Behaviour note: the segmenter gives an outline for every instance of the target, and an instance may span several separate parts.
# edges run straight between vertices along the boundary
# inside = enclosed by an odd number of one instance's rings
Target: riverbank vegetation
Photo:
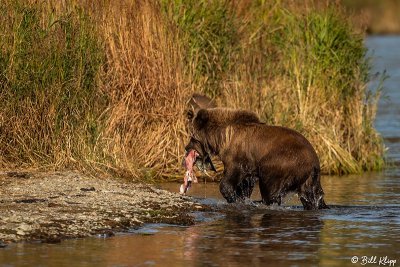
[[[153,1],[105,0],[95,4],[90,1],[39,1],[5,0],[0,9],[0,162],[1,168],[78,169],[88,172],[101,172],[144,179],[179,175],[186,139],[184,112],[187,100],[193,92],[202,92],[216,99],[218,105],[253,110],[267,123],[292,127],[303,133],[317,149],[324,173],[356,173],[366,170],[380,169],[383,165],[383,143],[373,126],[379,90],[373,93],[367,89],[370,62],[366,59],[362,36],[353,29],[340,6],[328,4],[298,3],[291,1],[211,1],[195,0]]]

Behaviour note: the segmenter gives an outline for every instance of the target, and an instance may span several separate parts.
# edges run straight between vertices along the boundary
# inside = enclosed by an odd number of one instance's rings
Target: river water
[[[194,214],[198,222],[195,226],[187,227],[168,225],[151,224],[127,234],[120,234],[110,238],[89,238],[64,241],[60,244],[14,244],[0,250],[0,266],[400,266],[400,37],[369,37],[365,42],[373,53],[375,71],[387,70],[390,77],[386,82],[384,97],[380,100],[376,123],[377,128],[383,136],[388,149],[388,157],[396,164],[383,172],[339,177],[323,176],[322,181],[326,196],[326,202],[331,206],[331,210],[315,211],[303,211],[296,197],[289,197],[283,207],[268,207],[248,204],[228,205],[220,196],[217,185],[212,183],[198,184],[189,193],[204,203],[213,205],[224,212],[215,212]],[[177,192],[179,184],[169,184],[162,187]]]

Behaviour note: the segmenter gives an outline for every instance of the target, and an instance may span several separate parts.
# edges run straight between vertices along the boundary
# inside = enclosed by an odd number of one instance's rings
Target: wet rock
[[[109,231],[106,231],[102,233],[97,234],[96,237],[101,238],[108,238],[114,236],[115,236],[114,232],[107,230]]]

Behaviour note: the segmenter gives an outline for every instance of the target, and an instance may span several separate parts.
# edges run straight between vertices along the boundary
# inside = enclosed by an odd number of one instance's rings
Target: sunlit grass
[[[383,142],[373,127],[379,89],[375,95],[367,90],[369,63],[366,59],[362,36],[356,34],[339,7],[330,5],[320,7],[309,2],[305,7],[290,1],[191,1],[104,1],[94,4],[89,1],[73,1],[45,3],[36,1],[6,0],[0,7],[0,161],[2,167],[70,168],[137,177],[170,177],[179,171],[186,138],[184,112],[187,99],[194,91],[201,91],[217,99],[220,105],[254,110],[267,123],[295,128],[308,137],[318,151],[324,173],[352,173],[383,168]]]
[[[102,95],[97,84],[98,73],[104,61],[104,51],[89,17],[81,10],[74,8],[60,12],[52,11],[44,4],[30,4],[23,1],[6,1],[1,8],[0,69],[1,90],[0,94],[1,116],[2,120],[0,133],[2,162],[5,165],[11,164],[17,166],[64,166],[68,163],[80,162],[83,156],[90,157],[102,126],[99,120],[103,107],[107,106],[107,96]]]

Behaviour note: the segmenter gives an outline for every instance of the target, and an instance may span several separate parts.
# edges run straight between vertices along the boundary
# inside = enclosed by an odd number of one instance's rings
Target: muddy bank
[[[0,176],[0,246],[11,242],[28,241],[59,242],[63,239],[89,236],[98,234],[108,236],[117,231],[124,231],[148,222],[160,222],[189,225],[193,223],[193,219],[187,212],[203,209],[202,205],[194,202],[188,197],[181,197],[177,194],[158,189],[148,185],[127,183],[123,181],[87,177],[75,172],[51,173],[37,173],[3,172]]]

